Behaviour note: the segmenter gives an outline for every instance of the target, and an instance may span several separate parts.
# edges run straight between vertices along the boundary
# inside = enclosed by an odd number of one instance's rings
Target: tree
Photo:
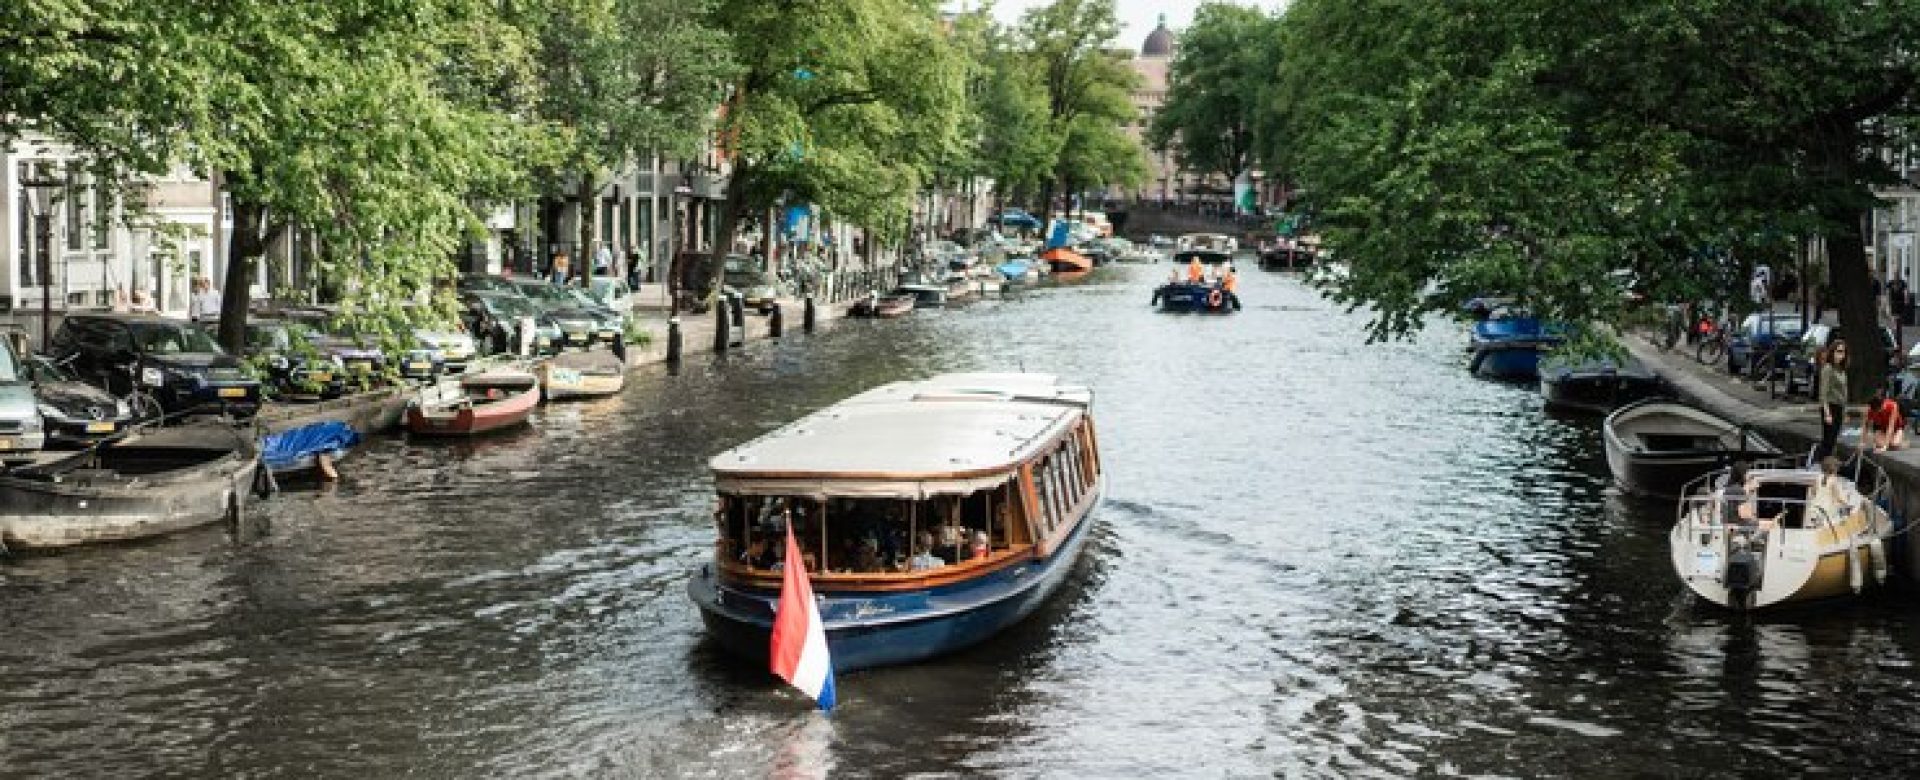
[[[577,233],[581,267],[591,272],[589,250],[598,232],[597,194],[612,169],[658,152],[689,157],[705,139],[734,68],[730,43],[725,33],[708,24],[712,0],[547,0],[522,10],[520,16],[538,45],[538,114],[555,129],[562,150],[557,169],[544,173],[549,192],[568,186],[580,207]]]
[[[1107,174],[1064,165],[1068,163],[1079,165],[1093,160],[1092,154],[1071,152],[1067,146],[1076,140],[1107,142],[1094,128],[1097,123],[1117,129],[1135,116],[1128,92],[1138,83],[1122,56],[1111,49],[1119,29],[1112,0],[1056,0],[1049,4],[1024,12],[1019,29],[1025,57],[1038,74],[1046,91],[1051,130],[1060,140],[1061,148],[1043,185],[1043,209],[1048,222],[1053,217],[1053,194],[1062,184],[1071,190],[1074,184]]]
[[[1168,96],[1151,121],[1146,141],[1158,151],[1177,147],[1183,168],[1218,173],[1231,182],[1253,166],[1256,149],[1256,130],[1266,93],[1278,66],[1278,26],[1274,18],[1254,8],[1215,2],[1200,5],[1191,26],[1184,31],[1170,70]]]
[[[1408,334],[1425,314],[1489,291],[1520,295],[1545,317],[1622,324],[1634,316],[1608,275],[1624,267],[1651,281],[1653,296],[1676,301],[1709,289],[1722,301],[1741,294],[1726,260],[1775,251],[1799,235],[1824,234],[1846,334],[1856,343],[1856,387],[1871,388],[1879,352],[1858,225],[1874,200],[1872,186],[1891,174],[1876,152],[1887,128],[1912,120],[1916,59],[1905,43],[1920,20],[1907,6],[1792,0],[1736,5],[1715,1],[1584,3],[1573,9],[1545,0],[1476,0],[1439,6],[1372,0],[1300,0],[1282,17],[1281,65],[1269,105],[1278,142],[1266,146],[1269,167],[1290,170],[1308,190],[1332,246],[1351,261],[1352,273],[1335,295],[1378,312],[1373,336]]]
[[[741,69],[725,105],[720,134],[732,164],[726,200],[720,215],[720,239],[730,245],[740,217],[772,207],[779,202],[820,204],[884,237],[902,230],[911,200],[935,163],[963,142],[956,130],[964,107],[965,62],[940,23],[931,0],[826,0],[803,9],[752,0],[725,0],[716,7],[714,20],[731,34]],[[720,290],[721,263],[714,263],[711,290]]]

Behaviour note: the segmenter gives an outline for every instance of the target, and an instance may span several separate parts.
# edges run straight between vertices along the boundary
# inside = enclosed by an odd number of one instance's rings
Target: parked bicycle
[[[1694,356],[1697,361],[1703,364],[1712,365],[1718,364],[1726,356],[1730,345],[1731,335],[1731,328],[1725,323],[1717,323],[1711,332],[1707,334],[1696,348]]]

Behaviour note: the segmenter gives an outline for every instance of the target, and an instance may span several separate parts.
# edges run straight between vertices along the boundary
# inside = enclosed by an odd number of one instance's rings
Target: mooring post
[[[714,352],[723,353],[727,351],[731,342],[729,330],[730,324],[730,319],[727,307],[723,302],[715,307],[715,325]]]
[[[666,347],[666,361],[670,364],[678,364],[681,359],[683,337],[679,318],[677,316],[669,317]]]
[[[803,332],[810,334],[814,332],[816,324],[816,306],[814,298],[810,295],[804,298],[803,309]]]
[[[769,336],[776,339],[783,337],[783,310],[780,304],[776,302],[773,307],[769,315]]]

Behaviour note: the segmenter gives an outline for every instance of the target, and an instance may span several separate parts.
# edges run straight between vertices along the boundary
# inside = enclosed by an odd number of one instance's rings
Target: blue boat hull
[[[1097,501],[1063,545],[1046,559],[1022,562],[972,580],[925,590],[873,594],[821,593],[821,609],[834,671],[842,672],[916,662],[981,643],[1032,613],[1059,588],[1084,550]],[[720,583],[709,564],[696,571],[687,584],[689,595],[700,611],[709,632],[727,651],[763,665],[767,659],[773,611],[779,594]]]
[[[1163,285],[1155,290],[1152,302],[1165,312],[1208,313],[1221,314],[1230,313],[1238,308],[1238,297],[1212,286],[1181,283]],[[1214,292],[1219,292],[1218,303],[1211,297]]]
[[[1540,356],[1548,345],[1535,342],[1496,342],[1475,345],[1471,365],[1475,374],[1489,378],[1522,380],[1537,379]]]

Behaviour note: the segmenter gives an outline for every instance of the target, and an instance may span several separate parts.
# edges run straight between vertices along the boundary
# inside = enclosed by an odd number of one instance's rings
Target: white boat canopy
[[[1015,477],[1018,468],[1077,422],[1091,402],[1090,389],[1060,385],[1055,376],[1036,374],[948,374],[921,381],[893,383],[859,394],[716,456],[710,463],[719,492],[735,495],[924,499],[935,495],[962,495],[996,487]]]

